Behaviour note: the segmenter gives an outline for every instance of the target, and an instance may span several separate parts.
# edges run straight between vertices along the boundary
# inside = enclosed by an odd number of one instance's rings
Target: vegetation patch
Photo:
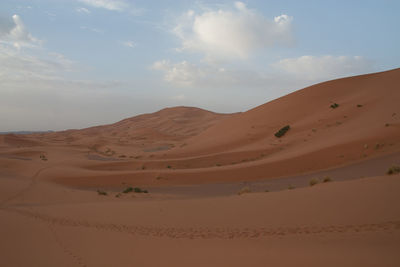
[[[148,193],[148,191],[146,190],[144,190],[138,187],[136,187],[132,189],[135,191],[133,192],[138,193]]]
[[[97,190],[98,195],[107,196],[108,195],[107,192],[101,190]]]
[[[309,185],[312,186],[313,186],[319,183],[320,182],[316,179],[312,179],[309,181]]]
[[[357,104],[358,109],[359,108],[364,106],[360,104]]]
[[[46,161],[48,160],[44,154],[41,154],[40,157],[41,160]]]
[[[399,165],[395,165],[391,167],[390,167],[387,172],[388,175],[396,174],[400,173],[400,167]]]
[[[125,194],[133,192],[134,188],[133,190],[133,187],[127,187],[126,189],[121,192]]]
[[[251,193],[251,191],[249,187],[247,186],[243,187],[243,188],[239,190],[238,195],[241,195],[247,193]]]
[[[286,134],[286,132],[291,128],[289,127],[291,126],[287,125],[285,126],[279,130],[279,131],[275,133],[275,136],[279,138]]]
[[[136,193],[148,193],[148,191],[146,190],[144,190],[138,187],[128,187],[123,191],[122,192],[122,193],[126,193],[125,194],[133,192]]]
[[[335,109],[339,107],[339,104],[335,103],[329,106],[333,109]]]
[[[325,176],[327,177],[324,177],[323,182],[324,183],[331,182],[332,180],[329,176]]]

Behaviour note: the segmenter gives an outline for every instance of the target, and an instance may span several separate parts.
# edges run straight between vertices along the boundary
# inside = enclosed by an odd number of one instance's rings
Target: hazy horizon
[[[37,131],[74,129],[115,122],[125,118],[174,106],[192,106],[223,113],[244,111],[309,85],[332,79],[398,68],[400,39],[397,30],[400,20],[396,13],[400,6],[398,1],[336,1],[332,2],[310,1],[306,4],[293,1],[278,3],[270,1],[153,1],[103,0],[15,1],[4,0],[0,4],[0,131]]]

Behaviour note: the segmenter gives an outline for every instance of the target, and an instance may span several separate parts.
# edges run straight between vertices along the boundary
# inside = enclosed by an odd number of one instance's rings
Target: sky
[[[259,0],[238,1],[122,0],[0,0],[0,131],[76,129],[115,122],[125,118],[174,106],[192,106],[223,113],[245,111],[294,91],[316,83],[337,78],[398,68],[400,60],[400,15],[400,1],[376,0],[277,1]]]

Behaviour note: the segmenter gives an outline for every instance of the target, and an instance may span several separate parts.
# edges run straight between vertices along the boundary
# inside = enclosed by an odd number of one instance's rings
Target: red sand
[[[127,119],[114,124],[79,130],[27,135],[0,135],[0,266],[267,266],[399,266],[400,232],[400,175],[385,176],[386,169],[395,164],[400,165],[400,68],[390,71],[335,80],[308,87],[243,113],[219,114],[195,108],[183,107],[171,108]],[[128,186],[138,186],[150,190],[150,194],[116,194]],[[237,195],[233,194],[246,186],[252,191],[272,190],[276,192]],[[318,178],[320,182],[329,175],[334,181],[309,187],[309,179]],[[275,138],[274,133],[286,124],[292,127],[282,138]],[[96,188],[108,192],[107,196],[97,195]],[[340,104],[335,110],[329,106],[334,103]]]

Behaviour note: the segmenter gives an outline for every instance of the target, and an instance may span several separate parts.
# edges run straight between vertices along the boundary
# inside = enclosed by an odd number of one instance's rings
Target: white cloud
[[[292,17],[284,14],[276,17],[272,20],[266,18],[253,9],[249,9],[243,2],[235,2],[235,9],[227,10],[207,10],[200,14],[196,14],[193,10],[190,10],[183,15],[173,30],[174,34],[181,39],[182,45],[179,51],[188,51],[204,53],[207,59],[211,61],[221,59],[247,59],[253,52],[278,44],[288,44],[293,40],[291,27]]]
[[[80,8],[76,8],[76,10],[78,13],[82,13],[89,14],[92,12],[86,8],[82,7],[78,7]]]
[[[0,45],[0,84],[4,85],[5,84],[22,81],[28,81],[31,79],[41,79],[50,80],[59,79],[62,73],[68,71],[72,71],[74,64],[75,63],[66,58],[62,54],[54,53],[48,53],[40,56],[36,56],[26,52]]]
[[[132,4],[125,0],[77,0],[80,2],[89,6],[91,6],[97,8],[101,8],[112,11],[124,12],[128,12],[134,15],[138,15],[142,14],[144,10],[142,8],[138,8],[136,7]]]
[[[258,89],[281,92],[289,92],[289,90],[296,90],[319,82],[337,78],[366,73],[374,71],[374,67],[371,61],[364,58],[356,56],[352,57],[348,56],[325,56],[321,57],[303,56],[304,57],[284,59],[272,64],[264,70],[240,68],[236,70],[233,66],[222,67],[212,64],[195,64],[185,61],[173,63],[167,60],[156,61],[152,66],[152,69],[161,71],[165,82],[173,87],[195,88],[202,89],[206,88],[219,89],[235,88]]]
[[[296,58],[291,58],[283,59],[273,65],[274,67],[294,76],[314,81],[326,80],[331,79],[352,75],[360,74],[373,71],[373,66],[371,61],[359,56],[335,56],[328,55],[324,56],[303,56]]]
[[[265,85],[265,81],[270,79],[270,77],[266,78],[265,75],[257,72],[240,69],[228,69],[216,66],[217,65],[202,64],[198,65],[185,61],[174,63],[167,60],[156,61],[152,66],[152,69],[162,71],[164,80],[166,82],[174,87],[195,88],[244,88],[259,87]]]
[[[113,0],[78,0],[81,2],[87,5],[92,6],[96,8],[103,8],[108,10],[117,11],[124,11],[128,6],[128,5],[125,1]]]
[[[133,41],[123,41],[119,43],[122,43],[120,44],[127,47],[132,48],[136,47],[136,43]]]
[[[153,64],[152,68],[155,70],[159,70],[164,72],[164,81],[174,84],[178,86],[190,86],[194,84],[203,77],[207,74],[205,70],[203,70],[195,65],[188,62],[184,61],[177,63],[172,63],[166,60],[161,60],[163,61],[158,61]]]
[[[28,31],[19,15],[14,14],[12,18],[14,24],[12,28],[0,34],[0,43],[6,44],[10,44],[19,49],[23,47],[34,47],[40,45],[41,45],[42,41],[32,36],[32,34]]]

